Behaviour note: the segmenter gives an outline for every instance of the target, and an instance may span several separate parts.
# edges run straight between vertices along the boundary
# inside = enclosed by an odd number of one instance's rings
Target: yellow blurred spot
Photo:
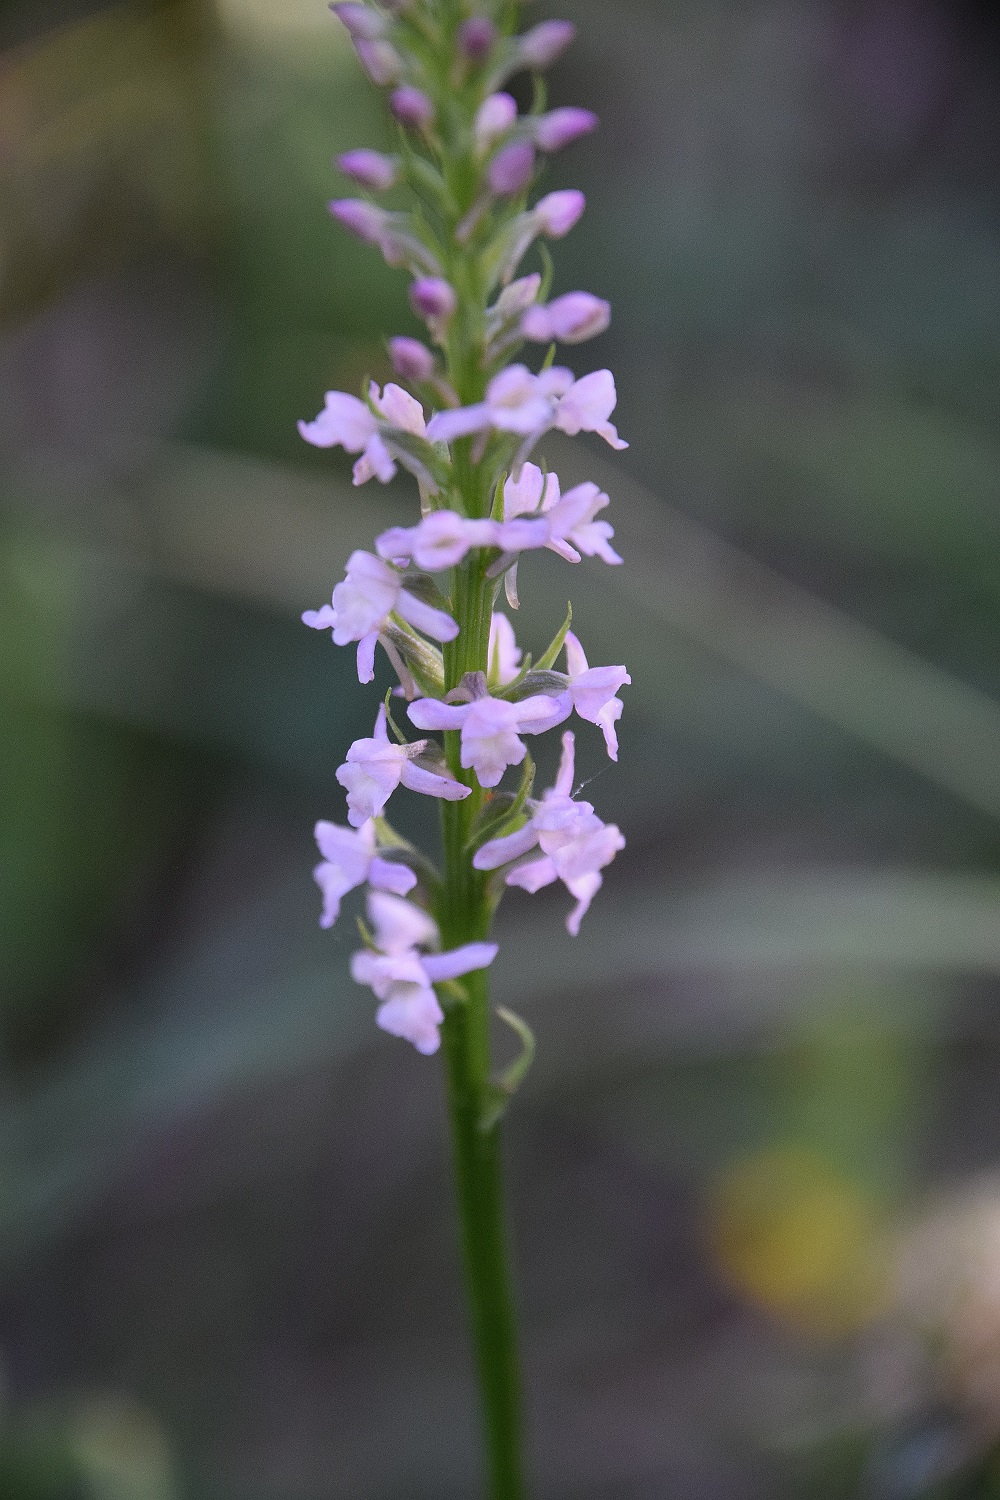
[[[801,1146],[777,1147],[739,1160],[726,1171],[712,1191],[709,1216],[709,1236],[714,1257],[729,1281],[745,1297],[807,1332],[823,1337],[838,1337],[864,1325],[878,1312],[884,1300],[885,1242],[876,1205],[859,1185],[834,1169],[825,1159]]]

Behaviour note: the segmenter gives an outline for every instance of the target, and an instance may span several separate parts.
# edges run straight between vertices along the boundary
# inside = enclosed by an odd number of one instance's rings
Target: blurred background
[[[529,559],[518,634],[537,649],[561,621],[568,592],[592,659],[630,665],[621,765],[607,766],[598,732],[579,735],[592,800],[629,838],[576,942],[563,931],[564,895],[512,893],[503,908],[495,994],[531,1021],[540,1054],[507,1131],[538,1500],[967,1500],[1000,1495],[1000,687],[998,131],[1000,22],[991,5],[936,0],[568,0],[580,40],[552,73],[552,101],[598,108],[601,133],[552,162],[546,185],[584,187],[589,215],[558,253],[556,290],[584,287],[613,300],[615,324],[575,365],[615,369],[628,454],[552,441],[545,453],[566,481],[594,477],[610,490],[624,569]],[[329,595],[349,551],[414,507],[408,487],[351,489],[345,456],[309,451],[294,432],[330,389],[387,373],[383,337],[413,327],[401,278],[329,221],[336,151],[387,140],[377,100],[322,0],[6,0],[0,15],[0,769],[0,1500],[463,1500],[476,1494],[475,1409],[451,1213],[439,1067],[374,1029],[371,997],[348,981],[352,920],[320,933],[311,825],[344,814],[334,769],[373,711],[345,653],[297,621]],[[428,808],[403,799],[402,826],[427,836]]]

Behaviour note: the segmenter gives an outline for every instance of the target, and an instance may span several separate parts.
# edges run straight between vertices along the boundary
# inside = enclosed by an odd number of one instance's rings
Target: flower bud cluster
[[[338,157],[339,168],[364,196],[332,201],[332,216],[411,277],[409,304],[427,339],[400,333],[387,344],[396,382],[370,383],[363,397],[330,390],[317,417],[298,424],[305,442],[354,454],[353,483],[390,482],[402,467],[419,481],[420,518],[374,537],[371,551],[354,551],[329,603],[303,614],[304,623],[356,648],[359,681],[372,682],[381,644],[412,729],[444,738],[410,738],[383,703],[370,736],[353,742],[335,776],[347,794],[347,826],[316,824],[323,927],[336,922],[344,894],[366,884],[369,927],[351,970],[379,999],[378,1025],[428,1054],[436,1050],[446,1005],[464,1000],[460,978],[490,964],[498,951],[473,922],[470,940],[441,951],[440,903],[453,869],[440,874],[384,819],[387,803],[399,786],[439,800],[463,837],[446,845],[490,910],[509,886],[533,892],[561,880],[575,902],[565,924],[574,936],[624,838],[573,794],[575,735],[566,730],[555,784],[536,797],[527,740],[577,717],[601,730],[609,757],[616,762],[625,666],[591,667],[569,620],[535,661],[519,649],[510,619],[493,607],[501,587],[515,610],[520,557],[545,547],[573,565],[588,557],[618,566],[611,525],[600,516],[610,498],[593,482],[562,491],[557,477],[530,460],[538,441],[549,431],[599,434],[614,450],[626,447],[611,419],[618,393],[607,368],[579,375],[554,361],[555,346],[581,344],[609,327],[610,305],[585,290],[549,297],[547,252],[539,270],[516,274],[535,243],[566,236],[585,209],[583,194],[564,189],[527,201],[542,159],[596,129],[597,117],[582,107],[543,108],[539,75],[572,41],[573,25],[556,19],[510,35],[508,5],[450,16],[435,0],[344,0],[333,5],[371,81],[388,92],[387,105],[399,128],[399,147],[392,156],[360,147]],[[536,74],[536,109],[524,115],[504,84],[524,69]],[[540,369],[533,370],[517,356],[531,344],[548,347]],[[408,188],[411,207],[385,207],[373,198]],[[520,774],[518,790],[501,788],[510,771]]]

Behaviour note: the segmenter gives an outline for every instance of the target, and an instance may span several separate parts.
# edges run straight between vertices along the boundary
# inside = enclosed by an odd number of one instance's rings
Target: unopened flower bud
[[[534,137],[537,145],[543,151],[553,152],[562,148],[582,136],[594,130],[598,124],[598,117],[591,110],[575,107],[563,107],[549,112],[537,120]]]
[[[535,305],[528,309],[521,322],[521,333],[526,339],[543,343],[554,341],[571,344],[581,342],[604,331],[610,323],[610,307],[608,302],[589,293],[577,291],[563,295],[546,306]]]
[[[397,336],[390,339],[388,345],[390,356],[395,372],[403,379],[419,383],[429,380],[433,374],[435,366],[434,356],[420,341],[406,336]]]
[[[396,159],[365,148],[361,148],[344,153],[336,159],[341,172],[353,179],[359,186],[375,192],[386,191],[394,185],[398,177],[398,163]]]
[[[354,46],[359,59],[372,82],[381,87],[396,84],[403,75],[403,62],[396,50],[388,41],[380,40],[354,39]]]
[[[582,192],[575,190],[559,190],[546,195],[536,203],[533,213],[539,232],[551,238],[561,238],[571,230],[579,219],[585,209],[585,198]]]
[[[380,246],[385,233],[387,217],[384,211],[360,199],[331,200],[328,211],[342,224],[367,243]]]
[[[513,196],[524,190],[530,182],[534,171],[535,161],[534,149],[528,141],[514,141],[500,150],[489,165],[488,179],[491,190],[498,196]]]
[[[450,283],[442,278],[432,277],[422,277],[412,282],[409,295],[412,308],[418,316],[430,320],[446,320],[452,316],[457,306],[456,294]]]
[[[365,5],[348,0],[341,0],[341,3],[334,3],[329,7],[338,17],[345,26],[353,40],[375,40],[384,36],[387,28],[386,20],[379,13]]]
[[[524,312],[534,304],[541,282],[540,274],[535,272],[516,280],[502,291],[493,310],[500,322],[507,322]]]
[[[391,112],[400,123],[411,128],[422,128],[430,124],[434,118],[434,107],[430,98],[421,90],[407,85],[395,90],[389,100]]]
[[[517,118],[518,111],[516,102],[510,94],[502,92],[489,95],[478,109],[474,125],[474,137],[480,150],[484,150],[510,130]]]
[[[553,63],[573,40],[576,29],[572,22],[562,20],[551,20],[540,23],[520,38],[518,52],[520,64],[525,67],[538,70],[545,69]]]
[[[486,16],[479,15],[470,17],[463,21],[458,30],[458,43],[462,54],[472,62],[481,62],[488,54],[496,41],[497,33],[494,23]]]

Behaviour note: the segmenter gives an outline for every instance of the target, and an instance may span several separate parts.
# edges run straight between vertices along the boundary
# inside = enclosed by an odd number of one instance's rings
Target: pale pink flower
[[[461,763],[464,768],[473,768],[482,787],[494,787],[499,783],[507,767],[521,764],[527,751],[518,735],[541,733],[564,721],[572,710],[571,696],[566,692],[553,696],[546,694],[533,695],[515,703],[485,695],[464,704],[449,704],[433,699],[420,699],[408,705],[409,718],[419,728],[461,731]]]
[[[499,196],[516,196],[528,186],[533,176],[535,165],[535,150],[529,141],[515,140],[504,146],[490,162],[487,173],[488,182],[493,193]]]
[[[487,97],[479,107],[474,121],[473,134],[478,149],[482,153],[511,129],[517,118],[517,104],[509,93],[496,93]]]
[[[509,229],[498,267],[498,277],[502,284],[510,281],[527,250],[539,235],[556,239],[565,236],[575,225],[585,209],[585,197],[579,190],[565,189],[545,195],[530,209],[517,216]]]
[[[609,370],[603,369],[576,380],[559,399],[553,426],[573,437],[582,431],[598,433],[613,449],[620,450],[628,447],[628,443],[619,438],[616,428],[608,420],[618,400],[613,377]]]
[[[497,28],[487,16],[474,15],[462,22],[458,29],[457,38],[460,50],[470,61],[478,63],[483,61],[489,53],[497,39]]]
[[[470,789],[451,777],[436,773],[413,763],[427,746],[427,740],[401,745],[390,742],[387,735],[385,706],[379,710],[373,737],[356,740],[348,750],[346,760],[336,771],[336,778],[347,791],[348,820],[352,827],[359,828],[367,821],[379,815],[394,790],[401,784],[414,791],[448,800],[461,800],[470,794]]]
[[[378,537],[375,544],[380,556],[401,565],[412,560],[418,568],[428,572],[437,572],[455,566],[463,560],[469,550],[475,547],[496,547],[514,552],[542,544],[548,529],[541,521],[497,522],[489,519],[465,519],[452,510],[432,512],[413,527],[393,527]]]
[[[341,171],[362,187],[375,192],[385,191],[394,186],[398,178],[399,159],[365,148],[359,148],[344,153],[337,158],[337,163]]]
[[[371,80],[376,86],[385,87],[398,83],[404,74],[403,60],[391,43],[381,38],[373,39],[354,37],[354,44],[356,53],[363,67]]]
[[[432,124],[434,117],[434,105],[429,96],[419,89],[409,85],[405,85],[393,91],[389,101],[390,110],[398,121],[405,126],[417,129],[421,129]]]
[[[338,0],[331,8],[345,26],[353,40],[374,40],[383,36],[387,30],[388,20],[371,7],[351,0]]]
[[[419,317],[439,323],[445,322],[451,318],[457,308],[457,299],[454,289],[448,281],[439,277],[423,277],[416,280],[411,284],[409,296],[412,308]]]
[[[537,342],[580,343],[606,330],[610,322],[610,306],[608,302],[589,293],[580,291],[565,294],[546,305],[535,305],[528,308],[521,321],[521,332],[524,338]]]
[[[485,872],[522,859],[538,846],[541,856],[511,866],[504,883],[534,892],[560,878],[577,902],[565,922],[571,935],[577,935],[583,917],[604,880],[600,872],[626,844],[616,825],[607,825],[595,814],[591,803],[573,801],[572,788],[574,773],[574,735],[567,731],[562,738],[563,752],[555,785],[545,791],[540,801],[529,799],[530,819],[516,832],[484,843],[472,858],[474,867]]]
[[[369,821],[356,830],[322,820],[315,825],[315,839],[323,860],[314,868],[313,877],[323,894],[323,909],[319,925],[325,929],[333,926],[339,914],[341,899],[346,893],[367,881],[374,889],[404,895],[416,885],[417,877],[407,865],[383,859],[378,855],[374,825]]]
[[[566,367],[554,366],[534,376],[523,364],[514,364],[499,373],[488,385],[485,402],[435,414],[426,427],[429,441],[447,441],[490,428],[517,433],[529,440],[525,445],[527,449],[552,426],[573,436],[582,431],[595,432],[617,450],[629,445],[619,437],[614,426],[607,420],[617,401],[613,377],[608,369],[595,372],[576,381]]]
[[[436,921],[423,908],[394,894],[372,890],[367,899],[367,911],[372,926],[375,945],[382,953],[393,956],[406,953],[418,946],[437,946],[441,939]]]
[[[565,639],[565,648],[568,676],[568,687],[576,713],[582,718],[600,727],[604,736],[608,754],[613,761],[618,760],[618,743],[615,725],[623,710],[622,700],[614,695],[621,686],[631,683],[631,677],[623,665],[590,668],[583,647],[574,633],[568,630]]]
[[[438,1050],[440,1040],[438,1028],[445,1018],[432,986],[490,965],[498,952],[497,944],[476,941],[442,953],[419,953],[417,948],[439,943],[438,926],[426,912],[412,903],[387,894],[371,892],[367,906],[377,952],[365,950],[352,955],[351,970],[356,981],[370,986],[381,1003],[376,1019],[380,1029],[410,1041],[422,1054],[429,1055]]]
[[[608,496],[593,482],[588,481],[574,487],[563,496],[559,496],[557,480],[555,501],[546,509],[550,528],[550,547],[569,561],[578,563],[581,555],[597,556],[610,565],[620,565],[623,560],[610,544],[610,538],[614,536],[614,528],[607,522],[594,520],[595,514],[609,504]]]
[[[577,223],[585,208],[585,195],[577,189],[556,190],[546,195],[538,201],[530,212],[535,222],[535,233],[540,233],[550,238],[563,238]]]
[[[608,496],[593,482],[584,482],[561,496],[558,476],[551,472],[543,477],[541,470],[533,463],[525,463],[517,480],[507,479],[504,489],[504,519],[520,516],[542,516],[548,523],[549,530],[543,544],[572,563],[579,563],[581,555],[600,556],[606,563],[619,564],[623,561],[609,544],[615,530],[606,522],[593,520],[596,513],[608,505]]]
[[[534,128],[534,140],[539,149],[549,152],[555,152],[595,129],[599,123],[598,116],[588,109],[576,107],[562,107],[551,111],[537,119]]]
[[[421,954],[413,950],[396,954],[372,953],[364,949],[352,956],[351,969],[355,981],[370,986],[381,1003],[376,1018],[377,1025],[389,1034],[409,1040],[422,1055],[433,1055],[440,1046],[439,1028],[445,1017],[431,986],[488,966],[499,952],[496,943],[474,942],[443,953]]]
[[[491,686],[502,686],[512,681],[519,675],[523,653],[517,646],[513,628],[506,616],[499,612],[492,612],[488,652],[488,679]]]
[[[572,42],[577,29],[572,22],[553,19],[539,23],[518,39],[518,59],[521,66],[540,71],[550,66]]]
[[[429,441],[452,441],[458,437],[490,428],[528,436],[542,432],[552,425],[556,415],[558,398],[573,386],[571,371],[555,367],[535,376],[522,364],[512,364],[490,381],[484,402],[472,406],[436,413],[426,427]]]
[[[328,204],[329,211],[338,221],[365,242],[378,248],[391,267],[407,266],[416,274],[441,275],[441,267],[433,254],[412,231],[409,214],[382,209],[362,199],[337,199]]]
[[[358,486],[374,476],[385,484],[394,477],[397,467],[386,441],[391,441],[393,429],[423,438],[426,430],[421,404],[398,385],[388,383],[381,394],[374,381],[370,387],[370,406],[343,391],[326,392],[324,408],[312,422],[299,421],[297,429],[305,441],[322,449],[340,445],[348,452],[362,454],[354,465],[353,482]]]
[[[388,341],[388,347],[394,370],[401,378],[420,383],[430,380],[435,372],[434,355],[420,341],[407,336],[395,336]]]
[[[450,615],[425,603],[404,587],[401,575],[383,559],[359,549],[348,560],[345,579],[334,588],[331,604],[302,613],[302,622],[313,629],[332,629],[334,643],[341,646],[358,641],[357,664],[359,682],[370,682],[374,674],[374,654],[379,635],[387,626],[394,611],[417,629],[441,642],[452,640],[458,633],[458,626]]]

